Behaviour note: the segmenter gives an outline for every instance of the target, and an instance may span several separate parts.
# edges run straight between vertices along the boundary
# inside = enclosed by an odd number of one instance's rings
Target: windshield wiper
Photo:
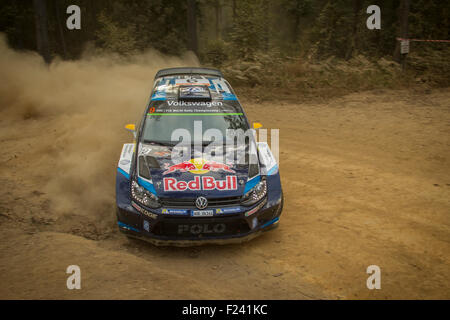
[[[187,145],[190,143],[183,143],[183,141],[162,141],[150,140],[144,139],[144,143],[149,144],[155,144],[165,146],[174,146],[180,143],[182,144],[180,145]],[[212,140],[210,141],[202,141],[202,146],[206,146],[211,144],[215,142],[216,141]],[[193,141],[192,140],[191,145],[194,145],[198,143],[199,142]]]
[[[162,141],[150,140],[144,139],[144,143],[151,144],[155,144],[163,146],[174,146],[175,144],[175,143],[168,141]]]

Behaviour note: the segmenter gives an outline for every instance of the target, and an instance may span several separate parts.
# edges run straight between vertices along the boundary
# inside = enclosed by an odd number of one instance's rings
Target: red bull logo
[[[195,174],[204,174],[210,171],[214,172],[223,171],[231,173],[235,173],[235,171],[231,169],[231,167],[225,164],[214,161],[208,160],[201,158],[197,158],[182,162],[171,166],[166,165],[166,171],[163,172],[163,175],[176,172],[189,172]]]
[[[221,191],[230,190],[237,190],[237,176],[227,176],[225,180],[216,180],[214,177],[206,176],[201,177],[197,176],[193,180],[189,181],[179,181],[175,178],[163,178],[164,186],[164,191],[182,191],[191,190],[195,191],[204,190],[217,190]]]

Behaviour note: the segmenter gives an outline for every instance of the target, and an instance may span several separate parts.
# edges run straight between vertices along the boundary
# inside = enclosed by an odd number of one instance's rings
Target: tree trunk
[[[346,54],[346,60],[350,59],[353,55],[357,53],[358,33],[358,29],[360,13],[362,8],[362,1],[360,0],[354,0],[353,3],[353,20],[352,33],[348,47]]]
[[[196,0],[188,0],[187,3],[187,21],[188,43],[188,49],[192,51],[197,55],[198,53],[197,27]]]
[[[401,2],[398,11],[398,19],[399,23],[397,35],[402,38],[408,39],[408,26],[409,4],[409,0],[401,0]],[[400,52],[400,41],[396,40],[396,44],[394,54],[394,60],[400,63],[404,64],[406,54],[402,55]]]
[[[61,44],[63,51],[63,58],[67,59],[67,49],[64,34],[64,28],[61,22],[60,11],[61,10],[58,1],[56,1],[55,4],[56,15],[58,28],[59,30],[61,40]]]
[[[220,0],[215,0],[215,6],[216,24],[216,40],[222,39],[221,38],[221,5]]]
[[[37,49],[40,54],[43,58],[48,65],[51,61],[49,45],[48,31],[47,22],[47,11],[46,4],[45,0],[33,0],[35,12],[36,37]]]

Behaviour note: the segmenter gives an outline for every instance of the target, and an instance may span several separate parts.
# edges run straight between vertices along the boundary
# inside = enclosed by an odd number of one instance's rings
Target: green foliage
[[[97,44],[108,51],[118,53],[124,55],[136,53],[137,41],[135,37],[136,33],[135,26],[131,25],[123,27],[120,26],[103,13],[101,13],[98,18],[100,25],[100,29],[96,32],[97,40]]]
[[[328,88],[331,84],[340,88],[345,84],[350,88],[375,87],[380,83],[392,85],[397,81],[398,72],[388,72],[378,65],[378,61],[390,61],[395,47],[399,24],[398,10],[401,0],[286,0],[275,1],[265,0],[197,0],[198,39],[202,63],[221,68],[234,83],[258,87],[271,86],[282,90],[291,86],[296,90],[323,86]],[[47,7],[49,43],[52,56],[59,55],[67,59],[78,59],[88,43],[93,43],[101,49],[123,55],[130,55],[152,48],[167,54],[176,55],[181,54],[186,50],[188,41],[186,0],[76,0],[81,9],[81,30],[69,30],[64,26],[67,16],[65,9],[74,2],[70,0],[46,0]],[[35,12],[32,1],[2,0],[0,7],[0,32],[6,33],[10,45],[15,49],[36,50]],[[409,31],[410,38],[435,39],[450,39],[450,2],[435,0],[410,0]],[[408,76],[439,85],[449,84],[449,45],[441,43],[415,43],[411,43],[411,51],[408,57]],[[381,30],[370,30],[366,29],[367,7],[376,3],[381,9]],[[360,74],[357,68],[362,68],[365,72]]]
[[[231,45],[223,40],[219,39],[220,40],[213,40],[209,42],[204,50],[203,59],[205,62],[213,65],[217,67],[222,66],[224,62],[228,60],[231,55]]]
[[[409,27],[411,35],[415,38],[436,39],[450,39],[450,1],[442,1],[416,0],[411,2],[410,27]]]
[[[318,57],[325,58],[333,55],[344,58],[347,51],[348,37],[351,33],[352,29],[351,30],[352,24],[350,10],[348,6],[343,5],[343,0],[335,0],[333,1],[328,1],[320,12],[319,17],[318,15],[316,26],[313,32],[313,37],[318,40],[315,45],[316,53]]]
[[[287,13],[289,13],[293,18],[298,17],[303,17],[307,15],[312,12],[313,5],[311,0],[283,0],[282,3]]]
[[[268,0],[248,0],[246,1],[239,1],[237,5],[236,16],[230,38],[234,48],[234,54],[235,58],[242,58],[246,60],[253,60],[256,52],[262,50],[266,50],[268,46],[268,41],[267,36],[269,32],[269,22],[267,13],[268,5]]]
[[[186,48],[186,21],[185,17],[186,13],[186,8],[185,1],[177,0],[165,0],[149,1],[132,0],[125,2],[113,2],[112,7],[107,11],[103,11],[100,20],[100,29],[97,35],[98,44],[105,48],[122,54],[135,52],[144,50],[151,47],[165,53],[174,54],[178,54]],[[113,44],[116,40],[120,43],[117,45]],[[117,32],[117,35],[112,34],[111,32]]]

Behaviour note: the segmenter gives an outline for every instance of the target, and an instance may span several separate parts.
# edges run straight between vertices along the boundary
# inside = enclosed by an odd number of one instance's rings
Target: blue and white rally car
[[[131,125],[125,127],[134,133],[135,142],[124,144],[118,165],[116,183],[117,220],[120,230],[130,236],[144,239],[159,245],[195,245],[207,243],[243,242],[277,226],[283,205],[283,196],[278,166],[274,156],[265,142],[256,142],[255,135],[233,90],[220,71],[206,68],[172,68],[160,70],[156,75],[151,97],[139,126]]]

